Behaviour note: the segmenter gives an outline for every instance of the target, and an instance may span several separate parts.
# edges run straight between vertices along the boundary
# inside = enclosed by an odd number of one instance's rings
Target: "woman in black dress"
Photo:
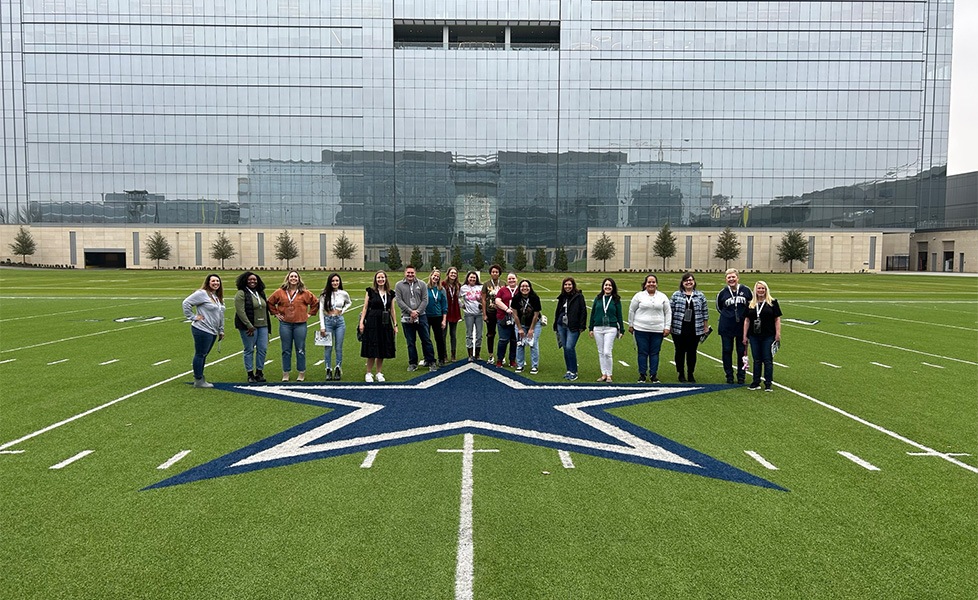
[[[367,358],[365,382],[385,382],[382,370],[384,359],[395,357],[395,343],[394,338],[397,332],[397,317],[395,313],[394,290],[390,288],[385,271],[379,271],[375,274],[373,286],[367,289],[363,307],[360,317],[358,329],[361,334],[361,357]]]

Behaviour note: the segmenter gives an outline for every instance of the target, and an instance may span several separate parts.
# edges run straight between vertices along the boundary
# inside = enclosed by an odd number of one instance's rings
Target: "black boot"
[[[248,371],[247,374],[247,379],[248,383],[256,383],[258,379],[256,379],[253,371]]]
[[[467,358],[468,362],[472,362],[473,360],[473,349],[471,348],[467,348]]]
[[[259,369],[255,371],[255,381],[258,383],[264,383],[267,381],[266,380],[263,374],[263,370]]]

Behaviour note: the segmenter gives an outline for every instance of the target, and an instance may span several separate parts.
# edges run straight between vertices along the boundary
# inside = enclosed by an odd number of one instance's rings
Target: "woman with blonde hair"
[[[446,341],[446,333],[448,308],[446,291],[441,286],[441,272],[436,268],[430,274],[428,280],[428,300],[426,308],[426,314],[430,333],[437,351],[438,367],[445,366],[447,356]]]
[[[752,298],[745,313],[743,339],[745,345],[749,343],[754,363],[752,382],[749,387],[750,391],[760,389],[763,368],[765,391],[772,392],[774,343],[780,344],[781,334],[781,318],[782,314],[778,301],[774,299],[766,282],[758,280],[755,284]]]
[[[279,333],[282,346],[282,381],[289,381],[292,355],[294,346],[296,357],[296,367],[298,371],[297,381],[304,381],[306,366],[306,357],[305,352],[308,317],[317,315],[319,310],[319,299],[306,288],[298,271],[290,270],[281,285],[268,300],[268,310],[279,319]]]

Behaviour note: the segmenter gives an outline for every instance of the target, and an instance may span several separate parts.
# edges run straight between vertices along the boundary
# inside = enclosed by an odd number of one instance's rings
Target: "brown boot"
[[[473,360],[473,351],[471,348],[467,348],[467,358],[468,362],[472,362]]]

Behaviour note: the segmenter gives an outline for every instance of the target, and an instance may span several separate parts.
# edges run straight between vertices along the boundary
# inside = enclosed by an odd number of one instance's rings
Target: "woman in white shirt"
[[[638,357],[639,383],[647,382],[659,383],[657,376],[660,349],[664,337],[669,335],[672,318],[671,308],[669,298],[657,289],[657,277],[650,273],[645,279],[643,290],[633,296],[629,309],[629,331],[635,335]]]
[[[482,285],[479,280],[478,272],[470,271],[466,275],[465,282],[460,289],[459,298],[466,329],[466,346],[468,357],[468,363],[481,358],[481,342],[483,335],[483,316],[486,311]]]
[[[341,278],[338,273],[331,273],[319,298],[320,308],[319,312],[320,330],[320,336],[330,333],[332,343],[325,346],[325,381],[340,380],[342,375],[343,344],[346,330],[343,314],[352,304],[349,294],[343,290]],[[334,349],[336,353],[335,368],[331,367],[332,354]]]

